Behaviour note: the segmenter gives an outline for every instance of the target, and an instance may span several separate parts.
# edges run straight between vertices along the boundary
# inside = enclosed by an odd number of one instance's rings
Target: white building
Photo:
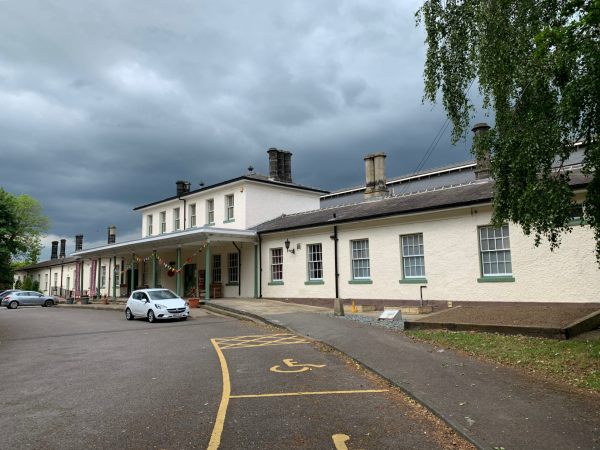
[[[574,216],[574,231],[564,237],[560,248],[552,252],[545,244],[538,247],[513,223],[497,229],[490,225],[493,186],[486,161],[472,161],[386,181],[383,153],[365,156],[366,185],[330,193],[291,182],[291,153],[270,148],[269,152],[270,176],[252,173],[190,192],[188,182],[178,182],[175,196],[134,208],[141,213],[141,237],[137,240],[76,251],[69,262],[69,276],[78,283],[77,292],[89,290],[110,296],[126,295],[135,286],[165,286],[186,297],[262,297],[285,299],[332,299],[336,297],[376,303],[415,302],[423,295],[428,301],[573,302],[599,302],[600,272],[595,259],[593,234],[580,212]],[[589,179],[582,175],[578,154],[562,170],[569,171],[575,200],[583,201]],[[52,281],[47,261],[27,269],[27,273],[40,277],[43,290],[46,273]],[[84,277],[75,274],[83,265]]]

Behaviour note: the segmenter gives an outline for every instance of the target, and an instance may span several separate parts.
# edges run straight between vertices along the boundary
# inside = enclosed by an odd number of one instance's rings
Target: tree
[[[471,85],[477,82],[484,108],[495,117],[495,125],[488,133],[474,140],[473,152],[480,156],[488,150],[491,154],[491,169],[495,184],[493,222],[497,225],[510,220],[521,225],[526,234],[534,233],[536,245],[545,237],[553,249],[559,245],[561,235],[572,230],[569,223],[575,202],[569,183],[569,172],[553,170],[558,165],[562,165],[574,151],[576,142],[584,142],[583,173],[590,177],[584,206],[587,222],[594,232],[597,259],[600,264],[600,145],[598,133],[600,121],[600,0],[426,0],[417,13],[417,22],[422,22],[426,30],[427,55],[424,73],[425,83],[425,100],[435,102],[440,91],[444,108],[453,126],[453,142],[467,135],[474,108],[469,92]]]
[[[11,286],[13,281],[13,268],[12,264],[20,262],[26,265],[36,263],[41,249],[41,236],[48,229],[49,221],[47,217],[43,215],[41,206],[38,201],[27,195],[14,196],[0,187],[0,286]]]

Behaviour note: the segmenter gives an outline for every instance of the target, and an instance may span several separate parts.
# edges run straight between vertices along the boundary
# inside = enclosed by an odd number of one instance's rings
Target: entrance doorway
[[[198,289],[197,278],[196,264],[188,264],[184,266],[184,297],[190,298],[199,297],[199,293]]]

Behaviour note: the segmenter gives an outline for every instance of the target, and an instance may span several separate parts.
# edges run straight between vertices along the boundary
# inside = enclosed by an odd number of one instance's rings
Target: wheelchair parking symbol
[[[291,359],[284,359],[283,362],[286,367],[276,365],[270,368],[270,371],[274,372],[283,373],[296,373],[308,371],[312,370],[314,368],[322,368],[327,365],[308,364],[304,363],[299,363]]]

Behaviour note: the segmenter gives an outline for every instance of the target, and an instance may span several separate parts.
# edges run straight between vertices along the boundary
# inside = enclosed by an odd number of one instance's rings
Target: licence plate
[[[180,313],[176,313],[171,316],[175,317],[180,317],[183,315]]]

